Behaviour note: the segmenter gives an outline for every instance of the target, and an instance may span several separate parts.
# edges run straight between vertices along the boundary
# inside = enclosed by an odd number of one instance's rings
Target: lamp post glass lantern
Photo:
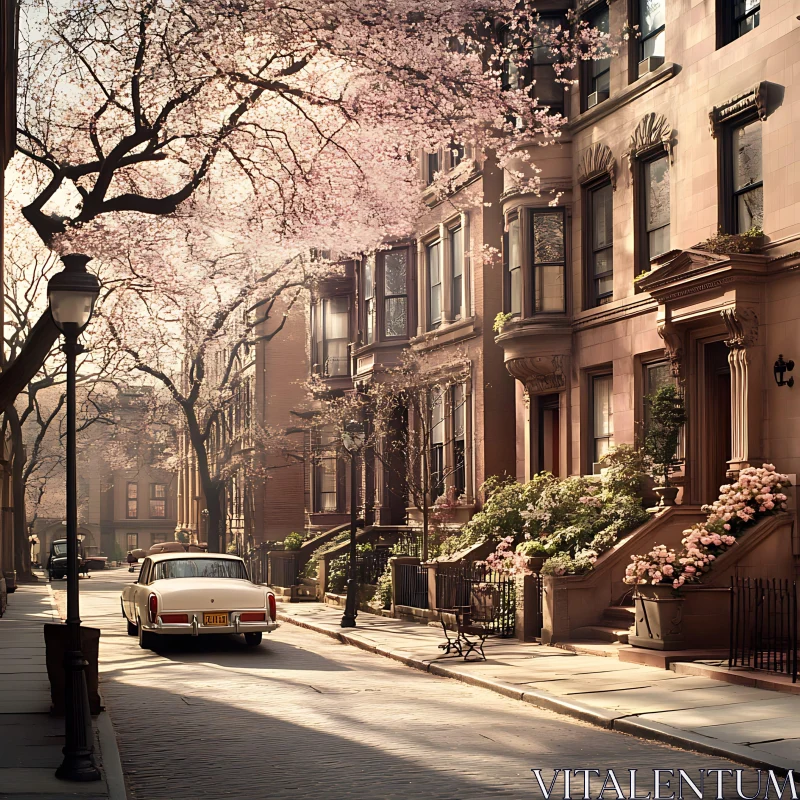
[[[353,420],[346,424],[342,437],[343,445],[350,455],[350,482],[351,486],[350,515],[349,576],[347,583],[347,590],[345,610],[341,622],[341,628],[356,627],[358,589],[356,573],[357,550],[356,546],[357,524],[357,513],[356,458],[358,453],[365,444],[365,432],[363,423]]]
[[[64,337],[63,351],[66,357],[67,376],[66,391],[66,519],[67,557],[67,646],[65,656],[65,743],[63,750],[64,758],[56,773],[57,778],[74,781],[98,781],[101,776],[94,759],[93,736],[85,671],[86,661],[81,650],[79,602],[76,461],[76,356],[84,351],[77,338],[89,323],[100,288],[98,280],[84,269],[89,259],[83,256],[67,256],[63,257],[66,269],[52,277],[48,284],[48,300],[53,321]]]

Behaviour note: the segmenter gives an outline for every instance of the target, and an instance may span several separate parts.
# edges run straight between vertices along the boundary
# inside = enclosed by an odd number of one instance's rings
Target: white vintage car
[[[201,552],[152,554],[144,559],[137,580],[122,590],[121,603],[129,636],[138,635],[141,648],[154,649],[158,636],[220,634],[243,634],[248,645],[255,646],[261,644],[262,634],[278,628],[275,596],[270,588],[252,583],[243,560],[235,556]]]

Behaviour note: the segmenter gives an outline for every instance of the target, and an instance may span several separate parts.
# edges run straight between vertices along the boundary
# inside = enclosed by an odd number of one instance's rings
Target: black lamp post
[[[351,525],[349,555],[349,578],[347,584],[347,590],[345,610],[341,622],[341,627],[348,628],[356,626],[358,588],[356,573],[357,550],[356,546],[357,524],[357,515],[356,456],[364,444],[365,436],[363,424],[355,420],[347,423],[342,438],[343,445],[350,455],[351,476],[350,525]]]
[[[84,351],[77,338],[89,323],[100,288],[97,278],[86,271],[86,265],[90,259],[81,255],[68,255],[62,258],[66,269],[52,277],[48,284],[48,299],[53,320],[64,337],[63,351],[66,356],[67,375],[66,396],[67,437],[66,442],[66,522],[67,544],[67,630],[68,644],[65,656],[65,745],[63,749],[64,760],[55,773],[58,778],[74,781],[92,781],[101,779],[100,772],[94,760],[93,736],[85,672],[86,662],[81,650],[79,604],[76,462],[76,356]]]

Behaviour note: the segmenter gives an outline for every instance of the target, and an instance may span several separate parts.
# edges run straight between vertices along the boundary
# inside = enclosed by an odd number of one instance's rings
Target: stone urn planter
[[[545,557],[540,556],[538,557],[526,557],[525,563],[528,569],[533,573],[538,573],[540,572],[545,560]]]
[[[655,487],[654,492],[660,499],[658,506],[660,508],[676,505],[676,499],[679,489],[678,487],[671,486],[669,487]]]
[[[680,650],[685,648],[682,622],[684,598],[670,586],[666,584],[656,585],[643,584],[638,586],[634,596],[635,608],[635,632],[628,640],[632,646],[659,650]]]

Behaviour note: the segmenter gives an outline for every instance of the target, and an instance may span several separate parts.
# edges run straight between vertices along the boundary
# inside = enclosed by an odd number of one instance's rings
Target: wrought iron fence
[[[268,566],[269,552],[262,544],[256,548],[250,551],[244,556],[244,560],[247,566],[249,576],[254,583],[259,584],[268,584],[269,570]]]
[[[488,625],[492,635],[503,637],[513,637],[515,631],[516,605],[516,585],[513,577],[491,570],[488,566],[461,562],[443,562],[438,565],[436,583],[437,610],[473,607],[475,598],[491,593],[494,599],[492,616]]]
[[[356,574],[357,580],[360,585],[367,584],[373,585],[377,583],[380,576],[382,575],[391,556],[391,550],[387,547],[379,547],[366,553],[357,553],[356,564]]]
[[[428,567],[415,564],[398,563],[395,567],[395,604],[420,609],[429,609],[428,594]]]
[[[294,586],[297,582],[298,576],[298,562],[296,552],[276,551],[270,554],[269,563],[270,568],[269,581],[270,585],[284,587]]]
[[[394,549],[394,555],[405,555],[411,557],[422,558],[422,536],[420,532],[416,531],[404,531],[400,533],[397,544]]]
[[[797,681],[798,665],[797,605],[797,586],[795,581],[772,579],[731,578],[729,667],[742,666],[791,675],[793,683]]]

